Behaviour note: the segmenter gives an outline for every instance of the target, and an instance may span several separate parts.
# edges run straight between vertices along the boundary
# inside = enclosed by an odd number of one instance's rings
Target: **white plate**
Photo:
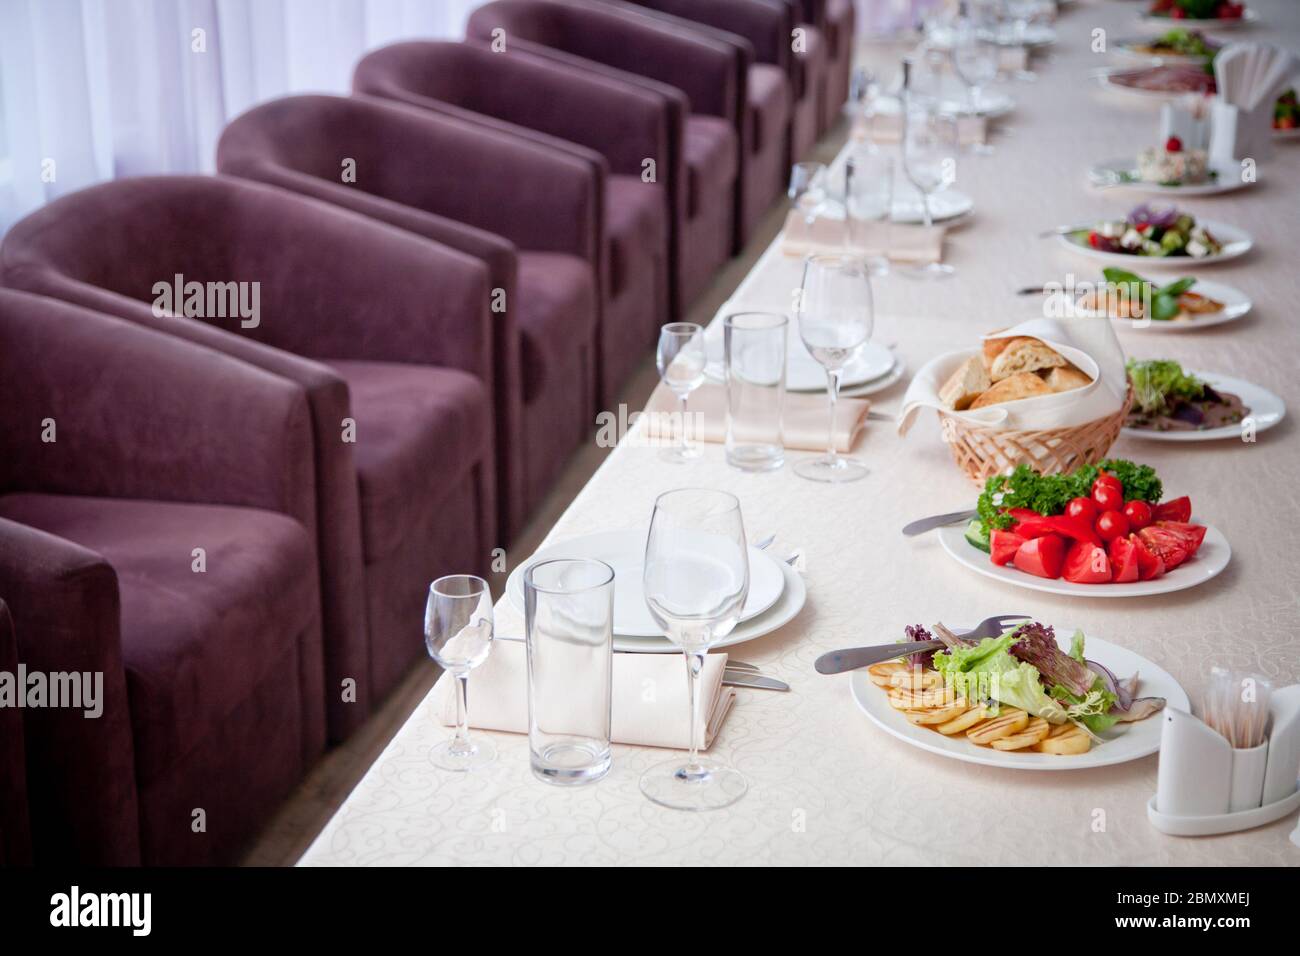
[[[1200,184],[1168,185],[1137,180],[1116,182],[1112,184],[1106,182],[1107,177],[1115,175],[1137,175],[1137,164],[1135,160],[1118,159],[1096,164],[1089,169],[1089,180],[1091,184],[1111,189],[1119,189],[1157,195],[1173,195],[1192,196],[1222,194],[1239,189],[1251,184],[1241,178],[1240,172],[1236,167],[1210,166],[1218,174],[1216,178]]]
[[[947,96],[941,89],[940,93],[943,97],[940,105],[943,112],[962,115],[978,115],[990,120],[999,118],[1013,111],[1016,105],[1014,99],[1007,94],[996,91],[983,91],[979,110],[973,110],[963,94],[957,97]],[[881,97],[874,103],[877,115],[897,115],[902,108],[899,99]]]
[[[974,207],[974,200],[968,195],[955,189],[947,189],[940,192],[932,194],[929,199],[932,222],[937,223],[950,221],[970,213]],[[924,222],[924,216],[920,194],[913,189],[904,188],[902,196],[896,189],[891,209],[891,221],[901,224],[920,224]]]
[[[1214,526],[1208,526],[1206,535],[1196,555],[1174,569],[1155,579],[1128,583],[1080,584],[1067,581],[1063,578],[1049,579],[1032,575],[1009,566],[1000,567],[991,563],[989,554],[974,547],[964,537],[965,526],[948,526],[938,529],[940,541],[945,551],[959,563],[982,575],[1010,584],[1036,591],[1078,597],[1107,598],[1139,597],[1172,592],[1192,588],[1217,576],[1229,563],[1232,552],[1227,540]]]
[[[824,392],[827,385],[826,370],[810,354],[796,330],[792,329],[788,340],[787,371],[787,390],[793,392]],[[892,352],[884,346],[868,342],[857,357],[846,367],[841,379],[841,387],[845,389],[870,385],[887,377],[894,372],[896,361]],[[719,334],[706,340],[706,377],[717,383],[725,382],[724,342]]]
[[[1082,770],[1122,763],[1141,758],[1158,751],[1163,723],[1158,714],[1138,722],[1116,724],[1084,755],[1064,756],[1026,752],[1004,752],[974,744],[961,735],[949,737],[927,728],[912,725],[889,703],[887,690],[872,684],[865,668],[852,673],[850,685],[854,700],[872,722],[891,735],[911,745],[938,755],[969,763],[1023,770]],[[1085,644],[1086,657],[1106,666],[1122,680],[1136,672],[1140,677],[1138,695],[1165,697],[1168,706],[1184,710],[1189,708],[1188,697],[1176,680],[1153,662],[1130,650],[1088,635]],[[1057,628],[1058,644],[1070,634]]]
[[[884,377],[851,389],[842,389],[840,394],[844,397],[865,397],[885,390],[897,383],[906,373],[906,364],[899,358],[889,373]]]
[[[800,574],[783,561],[777,561],[784,578],[784,587],[780,599],[764,613],[737,625],[729,635],[715,644],[714,648],[723,648],[756,639],[773,632],[791,621],[802,609],[806,600],[806,586]],[[615,634],[613,642],[614,650],[622,652],[645,653],[682,653],[679,648],[663,637],[629,637]]]
[[[1187,373],[1206,382],[1219,391],[1237,395],[1249,410],[1249,419],[1253,420],[1256,433],[1264,431],[1281,422],[1286,412],[1284,401],[1277,395],[1253,383],[1215,373],[1188,369]],[[1147,440],[1177,442],[1194,442],[1220,440],[1229,438],[1240,440],[1243,426],[1239,423],[1216,428],[1196,431],[1156,431],[1124,427],[1121,432],[1125,436]]]
[[[1223,308],[1217,312],[1203,314],[1187,320],[1151,321],[1111,318],[1112,327],[1119,331],[1141,333],[1178,333],[1198,330],[1238,320],[1246,316],[1251,310],[1253,304],[1249,297],[1236,288],[1225,284],[1198,279],[1192,290],[1223,303]],[[1083,315],[1101,315],[1097,313],[1079,312]]]
[[[1178,100],[1185,97],[1200,96],[1210,99],[1210,94],[1188,91],[1169,91],[1140,88],[1117,82],[1113,78],[1118,75],[1137,71],[1125,68],[1113,70],[1103,73],[1098,76],[1099,81],[1104,89],[1137,98],[1152,101],[1159,101]]]
[[[1057,38],[1055,29],[1049,25],[1038,23],[1031,23],[1026,25],[1023,33],[1019,36],[1009,35],[998,31],[983,29],[978,32],[981,38],[1000,46],[1009,47],[1018,47],[1022,46],[1032,49],[1044,47],[1055,43]]]
[[[1148,44],[1152,38],[1127,38],[1114,44],[1113,49],[1116,54],[1122,57],[1145,62],[1151,65],[1195,65],[1204,63],[1207,56],[1175,55],[1166,55],[1143,52],[1138,47]]]
[[[1272,134],[1275,141],[1295,141],[1300,140],[1300,127],[1296,127],[1289,129],[1274,129]]]
[[[524,575],[528,567],[541,561],[559,558],[589,558],[602,561],[611,566],[615,572],[614,633],[621,636],[662,638],[662,632],[650,614],[642,590],[642,572],[647,531],[638,528],[590,534],[552,545],[539,551],[513,571],[507,581],[507,590],[511,603],[522,615],[525,611],[524,592]],[[741,616],[742,623],[761,614],[778,601],[784,588],[784,578],[779,563],[766,553],[751,547],[749,551],[750,589]]]
[[[1101,261],[1117,265],[1124,265],[1131,270],[1139,273],[1148,268],[1187,268],[1229,261],[1245,255],[1253,247],[1253,240],[1249,233],[1236,227],[1210,220],[1197,220],[1221,245],[1221,250],[1218,254],[1197,258],[1186,256],[1155,257],[1118,253],[1094,249],[1082,242],[1077,241],[1068,234],[1060,234],[1056,237],[1061,244],[1081,255]],[[1092,230],[1095,223],[1077,225],[1077,230]]]
[[[1162,32],[1177,28],[1193,30],[1210,30],[1231,29],[1258,22],[1260,18],[1258,12],[1247,7],[1240,18],[1186,19],[1178,20],[1168,16],[1153,16],[1142,14],[1138,19],[1143,26],[1158,29]]]

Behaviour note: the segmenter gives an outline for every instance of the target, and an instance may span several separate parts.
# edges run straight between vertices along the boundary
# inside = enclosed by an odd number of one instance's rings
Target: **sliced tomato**
[[[1088,522],[1064,515],[1044,516],[1035,514],[1017,522],[1013,529],[1018,534],[1027,539],[1037,538],[1052,533],[1061,535],[1071,540],[1100,544],[1100,539]]]
[[[1004,566],[1010,562],[1027,539],[1020,535],[1010,531],[996,529],[991,532],[990,539],[991,562],[998,566]]]
[[[1055,534],[1046,534],[1040,537],[1025,541],[1015,554],[1014,563],[1016,568],[1027,573],[1050,579],[1059,578],[1065,557],[1065,539]]]
[[[1153,521],[1163,521],[1189,522],[1191,515],[1191,505],[1189,496],[1183,496],[1159,504],[1154,507]]]
[[[1205,526],[1173,521],[1157,521],[1154,526],[1162,528],[1180,536],[1187,548],[1189,557],[1197,552],[1203,541],[1207,530]]]
[[[1072,544],[1067,553],[1062,574],[1066,580],[1074,583],[1089,584],[1109,583],[1112,579],[1112,569],[1105,550],[1101,547],[1085,541],[1077,541]]]
[[[1165,573],[1165,567],[1161,558],[1147,546],[1136,533],[1129,535],[1129,542],[1134,545],[1139,572],[1139,579],[1144,581],[1156,578]]]
[[[1189,554],[1185,536],[1153,524],[1137,532],[1139,539],[1163,561],[1166,571],[1171,571],[1186,560]]]
[[[1138,581],[1140,572],[1136,546],[1126,537],[1116,537],[1109,542],[1108,551],[1113,573],[1113,579],[1117,584]]]

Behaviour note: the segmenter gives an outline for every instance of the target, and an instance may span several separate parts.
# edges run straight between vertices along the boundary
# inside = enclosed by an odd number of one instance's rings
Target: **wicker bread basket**
[[[1027,464],[1042,474],[1064,473],[1103,460],[1121,431],[1133,399],[1131,385],[1121,409],[1110,415],[1076,426],[1039,430],[998,430],[973,424],[941,411],[939,415],[943,438],[949,445],[956,462],[972,481],[982,486],[990,476],[1007,473],[1019,464]]]

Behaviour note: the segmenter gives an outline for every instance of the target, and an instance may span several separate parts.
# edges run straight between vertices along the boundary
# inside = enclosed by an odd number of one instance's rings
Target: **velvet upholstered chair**
[[[663,183],[643,177],[645,159],[667,164],[669,115],[662,97],[641,87],[516,50],[495,53],[480,44],[417,41],[396,44],[371,52],[357,64],[353,80],[354,91],[483,125],[571,153],[589,163],[601,178],[606,273],[603,285],[598,371],[600,407],[608,408],[668,318],[668,265],[671,194]]]
[[[445,572],[485,571],[497,541],[488,273],[482,262],[382,224],[290,193],[234,178],[176,176],[119,180],[73,193],[47,205],[14,226],[0,247],[0,278],[3,284],[67,300],[199,343],[306,390],[311,413],[316,517],[324,624],[325,699],[331,739],[345,738],[423,653],[421,626],[429,582]],[[118,437],[128,454],[134,438],[127,432]],[[204,293],[191,299],[190,284]]]
[[[696,31],[687,33],[654,19],[601,4],[551,0],[495,0],[476,9],[467,23],[467,38],[499,48],[523,50],[579,68],[630,81],[661,94],[671,111],[669,136],[672,152],[668,164],[658,163],[656,175],[673,192],[672,311],[680,315],[696,299],[732,252],[734,241],[735,182],[742,169],[737,131],[742,109],[741,70],[736,48]]]
[[[7,402],[0,424],[0,591],[13,614],[19,659],[54,688],[56,674],[91,678],[74,694],[23,711],[32,845],[36,861],[97,865],[225,863],[266,821],[324,747],[325,729],[312,427],[303,387],[219,351],[44,297],[0,289],[0,376]],[[7,761],[0,799],[12,800]],[[10,819],[2,819],[8,853]]]
[[[15,866],[28,865],[32,862],[26,786],[26,765],[22,710],[10,703],[0,707],[0,866]],[[7,604],[0,598],[0,674],[8,674],[15,682],[18,672],[18,654],[12,619]]]
[[[706,30],[716,38],[736,46],[744,72],[744,102],[739,129],[743,174],[737,180],[737,219],[739,244],[747,241],[776,199],[784,193],[790,168],[790,141],[792,106],[791,39],[785,28],[786,18],[778,8],[748,0],[604,0],[616,6],[636,9],[656,15],[680,26]]]
[[[552,486],[572,452],[594,428],[599,273],[602,256],[599,179],[592,162],[497,130],[376,99],[295,95],[258,106],[230,122],[218,145],[218,168],[225,173],[256,180],[334,204],[399,229],[405,237],[463,258],[471,256],[487,270],[492,290],[492,349],[497,361],[498,447],[502,462],[505,538],[509,539]],[[455,300],[446,302],[448,320],[454,321]],[[343,173],[353,163],[355,181]]]
[[[794,161],[807,157],[825,128],[825,118],[830,95],[829,86],[830,51],[824,32],[815,24],[815,7],[806,5],[806,0],[754,0],[779,9],[785,18],[784,31],[792,47],[792,83],[794,100],[791,129],[791,145]]]

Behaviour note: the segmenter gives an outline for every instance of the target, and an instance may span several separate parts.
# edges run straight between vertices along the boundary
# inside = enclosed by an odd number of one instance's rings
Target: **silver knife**
[[[790,691],[789,684],[777,679],[738,670],[725,669],[722,684],[728,686],[745,687],[778,691]]]
[[[976,517],[977,511],[972,509],[929,517],[910,522],[901,530],[905,536],[915,536],[939,527],[969,521]]]

